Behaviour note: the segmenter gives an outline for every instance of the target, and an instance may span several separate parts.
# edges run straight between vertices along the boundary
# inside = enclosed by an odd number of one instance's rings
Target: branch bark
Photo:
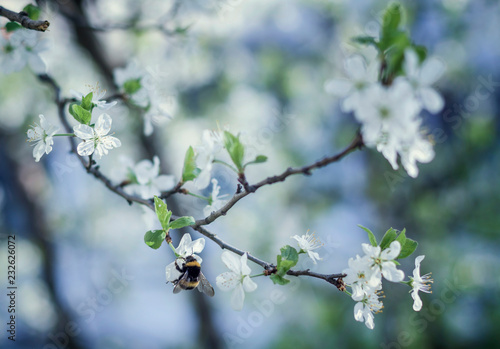
[[[11,21],[18,22],[24,27],[28,29],[45,32],[51,24],[46,20],[33,20],[29,18],[28,13],[22,11],[18,13],[7,9],[0,5],[0,16],[6,17]]]

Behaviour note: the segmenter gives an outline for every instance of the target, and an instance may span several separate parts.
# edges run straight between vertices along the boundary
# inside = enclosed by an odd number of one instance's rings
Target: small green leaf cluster
[[[144,242],[150,247],[154,249],[158,249],[162,244],[166,237],[170,229],[179,229],[191,225],[195,223],[195,219],[190,216],[184,216],[177,219],[171,222],[172,211],[168,210],[167,204],[156,196],[154,197],[155,211],[158,219],[163,229],[151,230],[146,233],[144,237]]]
[[[375,247],[379,245],[382,251],[389,247],[393,241],[398,241],[401,246],[401,251],[397,259],[401,259],[409,257],[417,249],[418,243],[411,239],[406,237],[406,230],[404,229],[401,231],[391,228],[387,230],[379,244],[378,244],[374,234],[371,230],[358,224],[358,226],[366,232],[367,232],[369,240],[371,245]]]
[[[191,145],[186,152],[182,174],[182,182],[184,183],[195,179],[199,174],[201,172],[199,168],[197,168],[196,163],[196,158],[194,150]]]
[[[253,160],[244,163],[245,151],[245,146],[241,141],[239,135],[236,136],[228,131],[223,131],[223,146],[227,151],[234,165],[234,166],[228,164],[220,160],[215,159],[214,162],[222,163],[226,165],[238,174],[243,174],[247,165],[262,163],[267,162],[267,156],[259,155]],[[186,152],[184,162],[182,174],[182,183],[194,180],[200,174],[201,170],[196,164],[196,153],[191,145]]]
[[[267,161],[267,157],[263,155],[258,155],[254,160],[244,163],[245,149],[244,145],[240,140],[238,135],[236,136],[228,131],[224,131],[224,146],[228,153],[239,174],[243,174],[247,165],[254,164],[263,163]]]
[[[298,261],[299,257],[299,252],[293,247],[286,245],[280,249],[281,254],[277,256],[277,272],[271,275],[270,278],[274,284],[285,285],[291,281],[284,277],[290,269],[296,265]]]
[[[381,31],[379,40],[370,36],[359,36],[352,39],[356,42],[365,45],[372,45],[378,50],[379,57],[383,63],[380,79],[381,81],[390,83],[396,76],[403,75],[403,71],[404,53],[406,49],[413,48],[419,57],[420,62],[425,60],[427,52],[424,46],[414,44],[411,39],[408,31],[401,29],[401,24],[404,14],[402,6],[398,3],[392,3],[384,12]]]
[[[89,125],[91,120],[92,112],[95,105],[92,103],[93,95],[92,91],[87,94],[88,95],[83,96],[81,101],[69,104],[69,113],[73,116],[75,120],[82,124]]]

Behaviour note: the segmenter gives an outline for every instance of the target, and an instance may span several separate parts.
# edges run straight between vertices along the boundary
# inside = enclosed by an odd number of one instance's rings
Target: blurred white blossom
[[[95,86],[89,85],[87,87],[87,93],[82,93],[74,90],[70,90],[70,92],[77,100],[81,101],[84,96],[88,95],[92,91],[92,103],[98,108],[102,110],[108,110],[118,103],[115,101],[109,103],[102,99],[106,93],[106,89],[101,89],[98,82],[97,82]]]
[[[440,112],[444,106],[444,99],[431,85],[433,84],[441,77],[445,70],[445,66],[442,61],[434,57],[426,58],[420,66],[418,57],[414,50],[408,48],[405,52],[404,69],[407,77],[401,77],[397,79],[406,78],[414,88],[416,96],[417,96],[425,109],[434,114]]]
[[[154,156],[153,161],[146,159],[141,161],[136,164],[127,164],[128,174],[129,178],[132,180],[132,184],[126,186],[125,189],[128,193],[137,195],[145,199],[153,198],[155,195],[160,196],[161,192],[169,190],[175,186],[174,176],[170,175],[160,175],[160,161],[158,156]]]
[[[5,74],[9,74],[21,70],[28,64],[35,74],[42,74],[46,72],[46,65],[44,61],[40,56],[41,52],[47,49],[46,40],[39,40],[39,35],[36,31],[23,28],[19,28],[10,33],[0,32],[0,69]]]
[[[203,212],[206,218],[207,217],[212,213],[212,212],[217,211],[223,207],[226,204],[227,200],[225,200],[221,199],[227,195],[225,195],[219,196],[220,188],[219,184],[218,186],[218,182],[215,178],[211,180],[213,186],[209,204],[204,207]]]
[[[223,145],[222,138],[218,131],[204,130],[202,134],[202,144],[196,147],[195,146],[196,156],[196,165],[201,171],[194,181],[194,183],[197,189],[204,189],[209,185],[211,177],[211,173],[213,166],[213,162],[215,158],[215,155],[223,149]]]
[[[45,119],[44,115],[40,114],[39,116],[40,120],[40,125],[35,123],[27,132],[28,141],[36,143],[33,150],[33,155],[37,163],[44,154],[48,154],[52,151],[53,139],[54,134],[60,129],[53,125]]]

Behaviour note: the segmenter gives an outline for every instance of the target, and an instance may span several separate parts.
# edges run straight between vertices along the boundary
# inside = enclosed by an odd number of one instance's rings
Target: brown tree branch
[[[24,28],[45,32],[51,24],[46,20],[33,20],[29,18],[28,13],[22,11],[18,13],[7,9],[1,6],[0,7],[0,16],[6,17],[11,21],[17,22],[21,24]]]
[[[242,192],[238,191],[228,203],[220,210],[214,213],[205,219],[198,221],[190,227],[214,242],[224,249],[231,251],[236,254],[241,255],[247,253],[248,259],[264,268],[270,274],[277,271],[275,266],[227,243],[203,227],[209,224],[219,217],[226,214],[229,209],[239,200],[263,186],[272,184],[284,181],[287,177],[297,174],[311,175],[311,170],[323,167],[331,163],[338,161],[353,151],[363,146],[361,135],[359,133],[356,137],[346,149],[336,155],[322,159],[310,165],[299,168],[289,168],[280,175],[269,177],[259,182],[252,186],[255,190]],[[84,168],[97,179],[104,183],[108,189],[127,200],[131,204],[135,202],[146,206],[155,211],[153,200],[140,198],[126,193],[121,185],[113,185],[110,179],[99,170],[99,166],[94,166],[90,156],[88,161],[77,153],[75,138],[69,137],[72,152],[76,155]],[[55,95],[54,100],[58,108],[59,119],[68,133],[72,132],[71,127],[66,117],[65,110],[66,105],[72,99],[65,99],[60,97],[60,88],[53,78],[46,74],[38,76],[41,81],[50,85],[54,91]],[[346,274],[320,274],[312,272],[308,270],[289,270],[286,274],[294,276],[308,276],[318,278],[326,281],[334,285],[340,289],[342,284],[341,279]],[[180,217],[172,215],[172,221]],[[176,191],[170,191],[168,196],[172,195]],[[178,183],[177,187],[181,187],[183,183]]]

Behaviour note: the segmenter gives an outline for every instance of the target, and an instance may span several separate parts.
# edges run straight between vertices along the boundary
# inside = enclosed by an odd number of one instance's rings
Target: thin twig
[[[51,24],[46,20],[34,20],[30,19],[28,13],[22,11],[18,13],[7,9],[1,6],[0,7],[0,16],[7,17],[10,21],[14,21],[20,23],[24,28],[45,32]]]
[[[263,186],[285,181],[290,176],[298,174],[311,175],[311,171],[331,164],[340,160],[350,153],[357,149],[361,149],[363,145],[362,135],[358,133],[350,145],[338,154],[320,160],[310,165],[299,168],[289,168],[279,175],[275,176],[269,177],[253,185],[249,185],[246,183],[247,187],[245,191],[237,193],[220,209],[211,213],[208,217],[196,221],[194,225],[198,226],[207,225],[213,222],[221,216],[223,216],[240,200]]]

